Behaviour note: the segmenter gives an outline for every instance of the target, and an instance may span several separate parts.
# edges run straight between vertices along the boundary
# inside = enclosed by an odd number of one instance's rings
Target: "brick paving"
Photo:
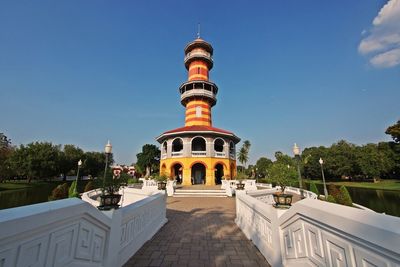
[[[142,248],[124,265],[125,267],[136,266],[226,266],[270,266],[263,256],[258,250],[244,235],[234,222],[235,216],[235,198],[175,198],[169,197],[167,200],[167,217],[169,221],[150,241],[146,242]]]

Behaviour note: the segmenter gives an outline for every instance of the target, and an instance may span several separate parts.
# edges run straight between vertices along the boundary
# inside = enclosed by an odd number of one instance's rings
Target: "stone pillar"
[[[188,186],[192,185],[191,180],[191,168],[184,168],[182,172],[182,185],[186,185],[184,186],[190,185]]]
[[[206,185],[215,185],[215,172],[214,168],[207,168],[206,171]]]

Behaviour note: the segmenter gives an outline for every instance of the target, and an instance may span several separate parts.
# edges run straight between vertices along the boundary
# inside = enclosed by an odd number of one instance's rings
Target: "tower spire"
[[[201,28],[200,27],[200,23],[198,23],[198,29],[197,34],[197,38],[200,39],[200,32]]]

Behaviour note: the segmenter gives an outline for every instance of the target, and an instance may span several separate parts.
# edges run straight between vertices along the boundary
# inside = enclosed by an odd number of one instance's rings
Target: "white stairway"
[[[202,189],[204,190],[198,189],[199,190],[191,189],[176,189],[174,193],[173,197],[227,197],[226,192],[225,190],[221,189]]]

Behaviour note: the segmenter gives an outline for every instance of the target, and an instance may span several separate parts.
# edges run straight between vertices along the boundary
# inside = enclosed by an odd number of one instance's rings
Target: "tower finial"
[[[197,37],[199,40],[200,36],[200,23],[198,23],[198,28]]]

